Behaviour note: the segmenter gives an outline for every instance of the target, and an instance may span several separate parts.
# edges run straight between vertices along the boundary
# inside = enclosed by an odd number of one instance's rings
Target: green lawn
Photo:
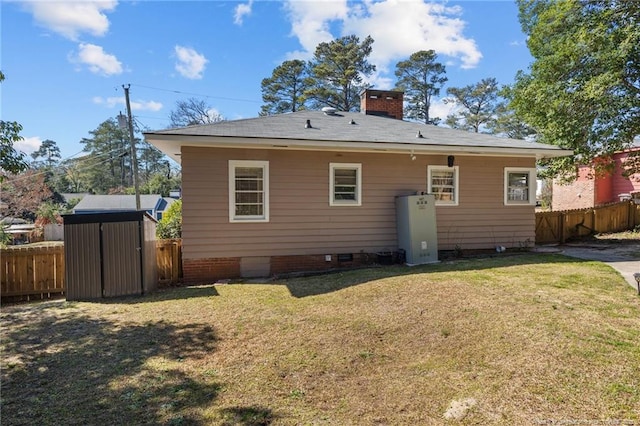
[[[311,424],[358,425],[500,424],[640,424],[640,298],[618,274],[604,264],[576,260],[559,255],[525,254],[516,256],[466,260],[412,268],[393,266],[257,284],[236,284],[169,289],[146,297],[94,303],[56,301],[4,307],[0,315],[2,322],[2,425],[123,424],[306,425]],[[443,419],[451,402],[471,399],[475,402],[461,421]]]

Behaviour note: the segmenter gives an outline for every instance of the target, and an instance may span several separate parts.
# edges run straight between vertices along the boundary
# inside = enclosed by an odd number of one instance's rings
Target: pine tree
[[[374,40],[368,35],[361,43],[357,36],[350,35],[328,42],[320,43],[317,47],[313,59],[310,64],[310,76],[308,82],[309,88],[304,94],[313,102],[315,107],[330,106],[342,111],[358,111],[360,106],[360,93],[370,86],[364,83],[364,77],[370,76],[376,69],[375,65],[370,64],[367,59],[371,53]]]
[[[271,77],[263,79],[261,84],[262,98],[265,103],[261,109],[260,115],[268,115],[289,112],[294,112],[300,110],[305,109],[306,98],[304,94],[308,87],[308,80],[307,67],[305,62],[300,60],[286,61],[274,69]]]
[[[430,109],[433,97],[439,96],[441,88],[448,79],[445,75],[446,70],[444,65],[436,61],[437,55],[433,50],[414,52],[408,60],[397,62],[395,74],[398,79],[396,84],[398,89],[404,91],[405,95],[404,98],[407,103],[405,110],[405,116],[417,120],[423,121],[427,124],[431,124],[435,121],[430,115]]]

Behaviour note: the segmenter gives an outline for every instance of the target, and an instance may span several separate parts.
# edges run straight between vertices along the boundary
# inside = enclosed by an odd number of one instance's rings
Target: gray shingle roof
[[[309,110],[270,116],[219,122],[214,124],[194,126],[150,132],[145,133],[147,140],[169,154],[173,147],[166,141],[177,142],[181,145],[190,145],[189,140],[198,140],[197,146],[206,146],[208,139],[213,146],[215,141],[232,138],[243,138],[234,142],[239,146],[250,144],[250,139],[265,139],[278,140],[289,146],[297,142],[313,141],[324,142],[338,142],[349,143],[356,148],[360,144],[379,144],[382,149],[386,144],[403,145],[408,148],[451,147],[464,147],[487,148],[492,150],[509,149],[531,150],[532,156],[537,150],[558,151],[557,155],[561,155],[561,149],[554,146],[520,140],[502,138],[491,135],[474,133],[442,127],[353,112],[338,112],[334,115],[327,115],[320,111]],[[308,119],[312,128],[305,128]],[[418,132],[423,136],[417,138]]]
[[[136,210],[135,195],[85,195],[79,203],[75,206],[74,211],[115,211]],[[153,210],[162,198],[160,194],[142,194],[140,197],[141,210]]]

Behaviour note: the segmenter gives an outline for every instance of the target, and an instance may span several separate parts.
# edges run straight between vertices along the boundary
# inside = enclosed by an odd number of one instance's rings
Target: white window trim
[[[361,206],[362,202],[362,163],[329,163],[329,175],[330,179],[329,186],[329,206]],[[333,171],[337,169],[356,169],[356,200],[335,200],[334,195],[335,175]]]
[[[229,221],[237,223],[248,223],[269,222],[269,161],[229,160],[229,177],[228,181],[229,189]],[[235,172],[237,167],[242,167],[263,168],[263,204],[263,215],[259,216],[236,216],[235,212],[236,210],[235,199],[236,192],[235,183],[236,179]]]
[[[450,201],[436,200],[434,205],[443,206],[458,206],[459,202],[459,192],[460,188],[459,175],[459,166],[455,166],[451,167],[446,166],[428,165],[427,168],[427,193],[433,194],[432,187],[432,172],[440,170],[451,171],[453,170],[454,174],[454,200]]]
[[[531,205],[535,206],[536,202],[536,197],[537,173],[535,168],[508,167],[504,167],[504,186],[503,190],[504,196],[504,206],[526,206]],[[528,181],[529,185],[528,190],[528,200],[524,201],[509,200],[508,197],[509,173],[528,173]]]

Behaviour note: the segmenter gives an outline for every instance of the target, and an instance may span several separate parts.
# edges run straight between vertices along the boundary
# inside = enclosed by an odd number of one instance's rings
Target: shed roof
[[[505,155],[534,156],[538,158],[570,155],[571,151],[550,145],[452,129],[448,128],[354,112],[339,112],[328,114],[318,111],[305,110],[289,113],[157,131],[145,132],[145,136],[148,141],[179,162],[181,146],[225,147],[354,151],[383,151],[405,153],[413,150],[417,153],[438,153],[480,155]]]
[[[92,213],[86,214],[68,214],[62,215],[64,225],[82,224],[91,223],[133,222],[140,222],[144,220],[157,221],[151,216],[143,211],[123,211],[119,212]]]
[[[136,210],[136,204],[135,195],[85,195],[82,199],[74,208],[74,212],[83,211],[113,211]],[[142,210],[151,210],[155,209],[159,201],[164,198],[158,194],[144,194],[140,196],[140,206]]]

